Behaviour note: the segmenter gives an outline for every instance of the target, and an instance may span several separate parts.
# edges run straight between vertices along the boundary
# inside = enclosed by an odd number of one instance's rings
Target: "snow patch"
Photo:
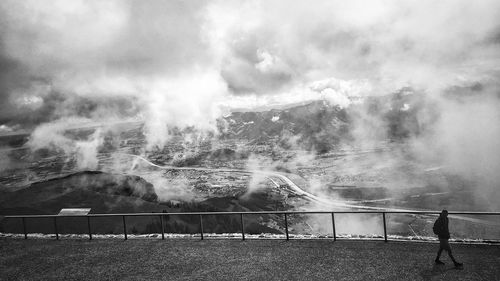
[[[385,236],[378,234],[365,234],[361,235],[355,234],[337,234],[335,238],[346,240],[383,240]],[[437,242],[437,237],[391,235],[387,235],[388,240],[425,242]],[[299,240],[326,239],[333,239],[334,237],[330,234],[289,234],[289,238]],[[286,239],[286,234],[278,234],[263,233],[259,234],[245,234],[245,239],[274,239],[279,240]],[[227,239],[242,239],[241,233],[204,233],[202,238]],[[483,244],[496,243],[500,242],[499,240],[494,240],[472,239],[467,238],[461,239],[455,239],[451,238],[450,242],[473,244]],[[201,234],[190,234],[164,233],[165,239],[201,239]],[[127,239],[162,239],[161,233],[152,233],[150,234],[127,234]],[[92,239],[125,239],[123,234],[92,234]],[[28,233],[28,239],[56,239],[56,234]],[[59,239],[89,239],[88,234],[59,234]],[[0,233],[0,238],[5,238],[24,239],[24,234],[12,233]]]

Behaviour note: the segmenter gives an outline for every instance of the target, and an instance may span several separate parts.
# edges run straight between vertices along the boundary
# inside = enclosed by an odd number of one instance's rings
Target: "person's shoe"
[[[463,265],[463,263],[456,262],[454,263],[455,267],[462,267]]]
[[[437,259],[435,261],[436,266],[437,265],[444,265],[445,263]]]

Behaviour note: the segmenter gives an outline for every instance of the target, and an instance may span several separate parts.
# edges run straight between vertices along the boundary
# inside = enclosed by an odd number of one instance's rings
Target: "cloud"
[[[216,119],[222,115],[221,107],[218,106],[225,97],[226,90],[226,85],[217,73],[211,73],[200,71],[194,71],[189,75],[163,80],[151,85],[151,91],[146,101],[145,114],[145,133],[149,146],[163,146],[168,139],[168,127],[165,125],[182,127],[193,126],[201,130],[216,131]]]
[[[96,129],[92,134],[80,140],[81,136],[68,136],[66,130],[75,124],[79,126],[84,123],[90,123],[90,120],[78,119],[64,119],[38,126],[31,135],[28,145],[31,149],[36,150],[44,148],[63,152],[76,160],[76,169],[81,170],[85,170],[90,169],[95,171],[98,167],[98,161],[97,156],[99,147],[103,144],[104,140],[103,129]]]
[[[270,106],[324,99],[342,107],[348,107],[357,96],[382,95],[410,86],[436,97],[451,86],[466,83],[496,81],[498,76],[500,9],[498,1],[426,1],[314,1],[306,3],[299,1],[136,1],[56,0],[48,4],[33,0],[7,0],[0,3],[0,125],[28,127],[66,118],[80,118],[103,122],[110,118],[143,119],[149,147],[162,146],[168,139],[169,126],[196,126],[203,130],[214,130],[215,119],[231,108]],[[359,131],[359,136],[370,137],[369,133]],[[374,125],[385,126],[384,122],[372,121]]]
[[[214,26],[218,47],[223,50],[222,70],[229,85],[237,94],[250,92],[263,94],[292,87],[298,82],[310,82],[331,77],[347,80],[354,79],[369,79],[378,91],[392,91],[403,86],[426,87],[444,87],[461,75],[475,78],[485,75],[484,63],[491,59],[498,59],[498,45],[487,40],[498,33],[498,3],[489,0],[475,6],[465,1],[444,1],[437,3],[430,1],[372,1],[368,4],[361,1],[314,1],[306,3],[283,1],[254,1],[235,4],[218,1],[209,6]],[[279,62],[280,71],[271,73],[261,71],[264,65],[270,66],[270,62]],[[230,16],[219,18],[222,13]],[[278,72],[282,76],[274,76]]]
[[[209,72],[217,80],[225,82],[232,95],[274,95],[291,91],[298,86],[333,78],[347,81],[365,79],[372,85],[372,93],[389,92],[408,85],[420,88],[443,88],[461,78],[476,80],[490,75],[498,58],[498,1],[485,1],[475,4],[465,1],[372,1],[368,4],[361,1],[314,1],[308,3],[281,1],[189,1],[53,1],[50,6],[38,1],[3,1],[0,9],[3,19],[0,26],[2,41],[1,51],[2,69],[2,98],[20,108],[19,95],[29,100],[42,98],[53,91],[67,95],[103,96],[120,95],[150,98],[150,84],[181,77],[182,84],[186,76]],[[30,110],[43,110],[43,104]]]
[[[62,118],[88,118],[104,122],[109,118],[146,118],[146,132],[151,145],[160,144],[168,138],[167,125],[174,126],[200,125],[203,129],[210,127],[218,116],[217,101],[227,91],[217,68],[212,62],[210,47],[202,35],[204,2],[162,1],[53,1],[50,6],[38,1],[3,1],[0,10],[3,19],[0,26],[2,42],[0,53],[2,64],[0,71],[2,107],[0,124],[13,125],[20,124],[27,128]],[[157,138],[152,132],[165,134]]]
[[[147,181],[153,184],[155,191],[158,196],[158,200],[164,202],[172,200],[180,200],[186,202],[197,200],[196,195],[189,183],[188,179],[183,176],[177,176],[168,180],[165,176],[160,173],[147,173],[142,175],[145,179]]]
[[[413,139],[412,147],[414,155],[421,161],[425,163],[434,163],[441,167],[443,172],[453,175],[458,175],[469,182],[475,191],[475,196],[480,200],[490,203],[480,207],[485,210],[496,210],[500,207],[498,203],[498,187],[500,183],[500,178],[497,172],[500,167],[500,160],[497,153],[500,142],[500,103],[498,86],[483,86],[479,87],[475,86],[471,87],[456,87],[449,90],[446,95],[441,96],[434,102],[438,111],[429,130],[423,135]],[[423,119],[429,115],[420,117]]]

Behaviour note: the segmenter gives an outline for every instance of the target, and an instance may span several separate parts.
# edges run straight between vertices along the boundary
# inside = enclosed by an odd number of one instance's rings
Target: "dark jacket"
[[[450,235],[448,225],[449,221],[447,217],[441,216],[436,220],[435,225],[436,229],[437,227],[438,233],[438,238],[441,239],[449,239],[450,237]]]

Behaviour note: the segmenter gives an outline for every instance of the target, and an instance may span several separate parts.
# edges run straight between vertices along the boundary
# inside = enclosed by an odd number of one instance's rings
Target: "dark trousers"
[[[440,246],[437,255],[436,260],[440,260],[439,259],[443,250],[447,251],[448,254],[451,259],[454,263],[458,263],[457,262],[453,256],[452,253],[451,247],[447,239],[440,238],[439,240],[440,242]]]

